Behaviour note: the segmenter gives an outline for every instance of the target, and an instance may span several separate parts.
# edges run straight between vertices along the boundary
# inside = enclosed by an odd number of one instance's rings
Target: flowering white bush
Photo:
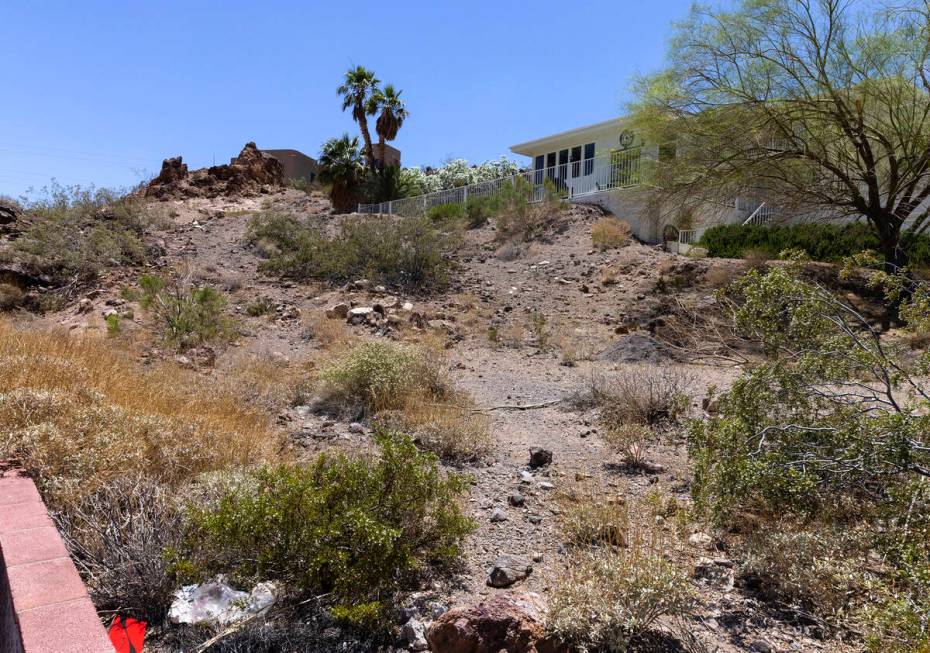
[[[502,156],[498,159],[490,160],[478,165],[470,165],[465,159],[457,159],[449,161],[439,169],[406,168],[401,172],[402,178],[407,185],[411,196],[455,188],[475,183],[513,175],[520,170],[519,164]]]

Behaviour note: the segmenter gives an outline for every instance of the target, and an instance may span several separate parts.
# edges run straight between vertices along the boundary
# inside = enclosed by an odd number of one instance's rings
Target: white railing
[[[775,214],[775,208],[762,201],[750,214],[742,223],[742,226],[753,225],[761,226],[766,224],[774,218]]]
[[[375,204],[359,204],[358,213],[369,213],[403,215],[419,215],[436,206],[447,204],[464,204],[473,198],[497,196],[506,187],[514,188],[520,186],[526,189],[531,203],[543,200],[550,191],[561,197],[573,198],[615,189],[640,185],[642,178],[640,147],[600,157],[570,162],[543,169],[522,171],[510,176],[413,197]]]

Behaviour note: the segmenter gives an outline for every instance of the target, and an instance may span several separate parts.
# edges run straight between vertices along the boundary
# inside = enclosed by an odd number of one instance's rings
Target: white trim
[[[563,139],[576,139],[588,133],[607,131],[612,128],[622,127],[628,119],[624,117],[619,117],[605,121],[561,132],[551,135],[511,146],[510,149],[513,153],[531,157],[536,149],[547,143],[552,142],[556,142]]]

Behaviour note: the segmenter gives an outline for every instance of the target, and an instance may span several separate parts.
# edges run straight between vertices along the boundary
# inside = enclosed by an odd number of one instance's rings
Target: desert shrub
[[[740,258],[747,249],[762,251],[770,259],[778,258],[781,252],[791,249],[804,251],[812,260],[836,262],[866,249],[879,250],[879,243],[875,231],[866,224],[858,222],[844,225],[825,223],[810,223],[766,226],[754,225],[722,225],[709,228],[703,234],[700,243],[711,257]],[[905,240],[911,264],[930,264],[930,235],[911,236],[905,233]]]
[[[625,499],[621,494],[609,492],[598,484],[590,483],[576,483],[561,491],[558,497],[560,512],[560,528],[569,544],[576,547],[609,546],[622,547],[627,545],[630,526],[629,510]]]
[[[660,617],[681,615],[691,608],[693,600],[688,578],[649,544],[638,542],[626,547],[604,547],[578,553],[570,560],[568,568],[551,595],[548,627],[556,637],[582,651],[626,652],[632,640],[648,631]]]
[[[652,425],[678,421],[686,412],[690,403],[689,393],[692,379],[685,373],[671,368],[645,366],[628,367],[621,375],[605,376],[592,376],[589,380],[587,386],[569,398],[570,403],[581,409],[599,407],[601,423],[608,429],[626,425]]]
[[[450,395],[448,384],[435,360],[422,350],[386,342],[368,342],[356,346],[329,364],[321,371],[320,378],[323,384],[321,392],[327,403],[356,414],[372,414],[384,410],[398,410],[404,407],[412,395],[423,395],[439,399]]]
[[[556,222],[565,206],[562,202],[556,189],[548,180],[544,187],[536,187],[519,177],[515,177],[512,184],[503,184],[495,200],[494,222],[497,229],[497,235],[500,240],[528,241],[542,236]]]
[[[340,283],[364,277],[386,284],[395,285],[409,291],[425,291],[444,288],[449,282],[450,262],[447,256],[455,244],[455,234],[439,229],[428,217],[415,217],[353,216],[342,220],[336,234],[329,235],[321,229],[286,215],[272,213],[256,216],[250,223],[247,239],[269,258],[261,264],[263,270],[285,277],[301,280],[314,279]]]
[[[604,250],[623,247],[628,244],[631,234],[631,229],[629,224],[615,217],[604,217],[597,221],[593,226],[591,232],[592,243],[595,248]]]
[[[10,311],[22,305],[25,300],[25,293],[16,285],[5,283],[0,283],[0,311]]]
[[[466,226],[472,229],[480,227],[486,224],[492,218],[499,208],[500,200],[495,196],[481,196],[477,197],[469,197],[465,204],[465,210]]]
[[[435,453],[444,460],[459,463],[480,460],[490,449],[489,422],[485,416],[477,413],[470,398],[454,389],[442,369],[442,358],[433,351],[385,342],[369,342],[354,346],[324,366],[320,373],[320,397],[326,406],[354,417],[372,416],[378,424],[412,433],[419,446]]]
[[[801,267],[794,262],[765,272],[751,271],[733,287],[734,322],[745,336],[758,341],[769,358],[751,368],[721,397],[719,414],[691,427],[691,452],[695,462],[693,493],[697,507],[723,526],[737,520],[746,527],[748,537],[768,531],[775,516],[819,524],[822,529],[866,532],[868,540],[852,553],[835,546],[822,553],[839,576],[824,575],[816,582],[833,586],[834,590],[820,589],[808,598],[813,614],[828,615],[835,611],[834,596],[843,594],[846,572],[871,551],[879,552],[888,566],[876,570],[881,586],[889,589],[887,598],[859,611],[853,619],[872,619],[858,629],[868,631],[874,647],[904,651],[926,642],[930,631],[930,612],[926,609],[930,574],[930,546],[926,544],[927,503],[924,488],[930,465],[930,397],[921,374],[927,361],[926,353],[913,364],[896,343],[886,342],[865,317],[826,290],[800,279]],[[924,286],[913,285],[900,310],[913,329],[925,329],[930,319],[930,294]],[[911,281],[906,275],[881,275],[882,286],[894,293]],[[814,579],[791,580],[793,571],[785,576],[782,587],[789,590]],[[786,557],[791,542],[771,555]],[[909,629],[890,628],[893,623],[917,624]],[[796,549],[816,543],[795,541]],[[802,571],[806,563],[802,558],[795,566]],[[770,559],[763,566],[774,567]]]
[[[749,269],[763,269],[770,258],[768,254],[765,250],[757,248],[748,248],[742,252],[742,257]]]
[[[176,586],[165,551],[179,547],[183,522],[181,513],[174,499],[166,489],[150,480],[132,475],[116,479],[68,506],[67,510],[52,514],[57,526],[98,610],[119,612],[155,624],[165,618]]]
[[[140,305],[154,314],[162,327],[167,341],[182,350],[211,341],[232,339],[235,334],[235,323],[226,315],[224,310],[227,303],[226,297],[210,286],[192,286],[187,279],[174,279],[169,282],[156,275],[144,275],[138,280],[142,292]]]
[[[620,423],[611,426],[605,430],[603,437],[607,445],[614,451],[618,452],[622,457],[624,464],[631,469],[646,467],[646,446],[652,434],[650,429],[642,424],[630,423]]]
[[[43,279],[51,285],[58,286],[68,283],[84,283],[93,279],[106,267],[143,264],[147,256],[147,249],[142,240],[143,232],[150,219],[149,211],[138,198],[120,195],[115,191],[103,189],[52,186],[42,198],[26,203],[21,221],[25,227],[9,249],[0,255],[17,263],[26,273]]]
[[[246,306],[246,314],[252,317],[258,317],[270,314],[274,311],[275,307],[274,301],[266,297],[261,297]]]
[[[142,370],[129,355],[109,341],[73,338],[61,333],[19,329],[0,319],[0,458],[17,460],[36,481],[49,507],[57,510],[75,498],[94,492],[116,479],[136,473],[167,485],[177,485],[203,472],[275,459],[282,443],[270,428],[268,415],[245,406],[237,396],[217,391],[191,374],[172,365]]]
[[[392,593],[416,572],[456,560],[462,540],[474,527],[458,506],[468,483],[463,476],[443,474],[433,454],[419,452],[407,435],[381,431],[375,435],[379,456],[321,455],[311,464],[265,467],[251,474],[248,481],[226,491],[214,506],[192,508],[192,527],[188,544],[193,565],[205,574],[231,570],[244,579],[279,579],[299,590],[319,594],[332,593],[337,614],[350,621],[366,621],[384,618]]]
[[[446,222],[450,223],[461,219],[465,214],[465,205],[458,203],[448,203],[430,207],[425,214],[435,222]]]

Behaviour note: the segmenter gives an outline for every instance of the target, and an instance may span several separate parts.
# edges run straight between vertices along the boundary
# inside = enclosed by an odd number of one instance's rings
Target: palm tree
[[[385,143],[395,139],[400,128],[409,114],[401,97],[402,91],[395,89],[394,85],[389,84],[382,89],[376,89],[369,102],[369,112],[372,116],[380,110],[376,123],[376,131],[379,137],[379,150],[380,160],[384,166],[385,158]]]
[[[345,73],[344,81],[337,89],[337,93],[343,97],[343,112],[351,107],[353,119],[358,123],[365,145],[365,154],[369,167],[374,168],[374,153],[366,116],[373,115],[371,97],[377,92],[380,81],[375,76],[373,72],[361,66],[357,66]]]
[[[319,161],[320,169],[319,178],[322,183],[331,184],[330,198],[334,209],[340,213],[350,212],[356,208],[363,177],[363,167],[362,160],[359,150],[359,142],[358,137],[351,137],[344,133],[341,137],[328,139],[322,147]]]

